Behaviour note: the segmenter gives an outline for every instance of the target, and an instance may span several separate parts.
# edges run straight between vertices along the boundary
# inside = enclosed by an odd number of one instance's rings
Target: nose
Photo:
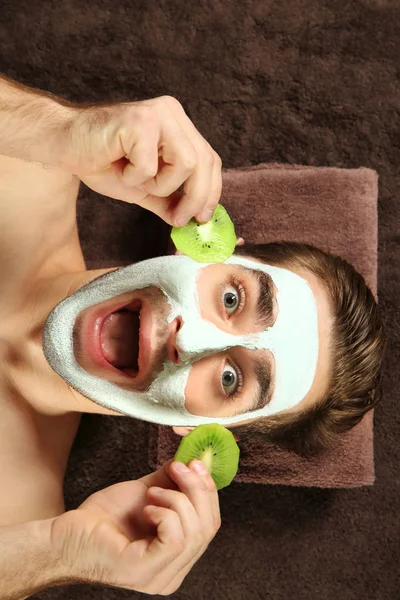
[[[179,331],[183,324],[183,320],[181,316],[177,316],[169,325],[169,333],[167,341],[167,353],[169,360],[176,364],[180,364],[180,351],[177,345],[176,338]]]

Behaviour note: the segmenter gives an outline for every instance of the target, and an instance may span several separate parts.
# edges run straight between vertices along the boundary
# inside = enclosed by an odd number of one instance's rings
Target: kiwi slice
[[[177,249],[194,260],[201,263],[220,263],[232,256],[236,245],[236,236],[233,223],[226,210],[222,205],[218,204],[209,222],[202,224],[198,223],[195,219],[191,219],[184,227],[173,227],[171,237]]]
[[[238,471],[239,457],[240,451],[233,435],[230,431],[221,425],[217,424],[207,424],[198,426],[183,438],[173,460],[181,462],[187,465],[193,460],[197,459],[202,461],[213,478],[218,490],[222,489],[230,484]]]

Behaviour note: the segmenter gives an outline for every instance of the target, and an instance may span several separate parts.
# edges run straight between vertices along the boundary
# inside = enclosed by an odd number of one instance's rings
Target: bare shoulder
[[[61,272],[85,269],[79,243],[76,224],[76,200],[79,184],[75,178],[57,169],[0,156],[0,287],[2,291],[0,299],[0,485],[0,524],[51,517],[63,511],[63,479],[68,456],[79,422],[79,416],[73,413],[56,416],[40,414],[17,391],[16,381],[29,371],[9,342],[9,331],[16,331],[23,345],[22,327],[30,318],[21,319],[21,308],[27,305],[30,293],[38,280]],[[39,374],[34,370],[32,381],[36,381]]]
[[[80,252],[76,229],[76,199],[80,182],[74,177],[58,169],[3,156],[0,156],[0,249],[2,260],[0,279],[1,286],[15,282],[16,278],[22,279],[33,271],[37,271],[41,264],[56,253],[64,250],[71,255],[71,246],[76,247],[77,257]]]

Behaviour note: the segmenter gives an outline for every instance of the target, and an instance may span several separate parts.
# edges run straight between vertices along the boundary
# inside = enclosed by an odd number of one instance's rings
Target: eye
[[[221,379],[222,385],[226,394],[230,395],[234,394],[238,385],[238,376],[234,368],[227,364],[224,368]]]
[[[233,287],[232,285],[228,285],[224,291],[223,298],[224,306],[229,315],[230,314],[234,313],[237,309],[239,305],[239,294],[238,290]]]

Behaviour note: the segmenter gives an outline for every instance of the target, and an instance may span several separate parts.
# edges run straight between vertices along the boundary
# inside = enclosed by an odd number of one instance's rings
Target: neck
[[[31,288],[22,307],[12,319],[8,319],[2,328],[2,348],[8,348],[4,353],[3,372],[9,396],[29,404],[38,413],[49,415],[60,415],[72,412],[85,412],[113,414],[75,391],[51,369],[43,353],[42,346],[42,332],[47,317],[53,308],[62,300],[90,281],[112,269],[66,273],[55,277],[38,280]]]

